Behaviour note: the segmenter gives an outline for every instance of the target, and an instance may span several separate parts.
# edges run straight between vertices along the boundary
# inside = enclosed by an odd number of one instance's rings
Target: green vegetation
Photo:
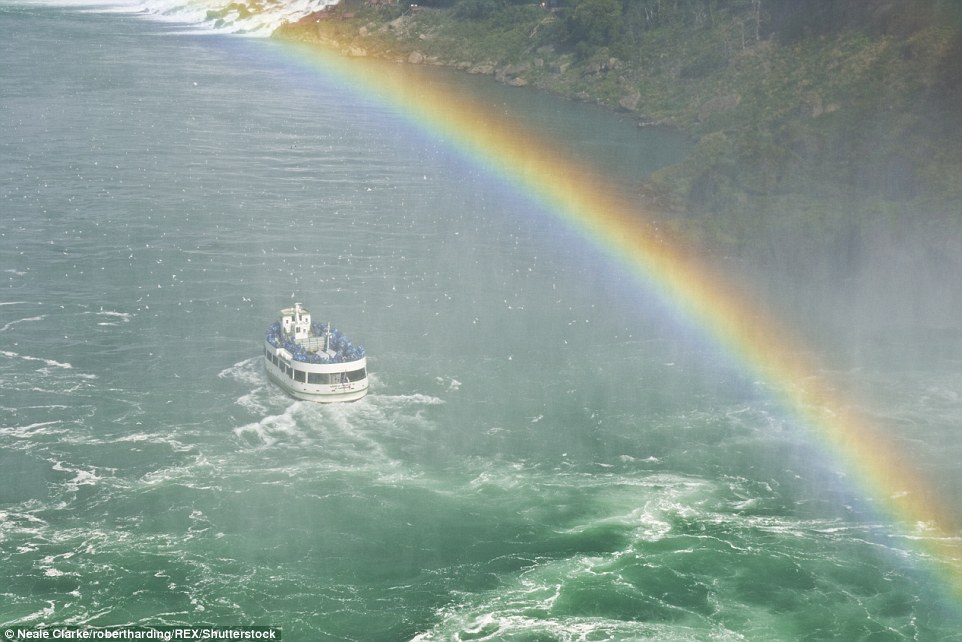
[[[697,143],[685,163],[659,171],[640,190],[680,236],[720,251],[764,255],[791,237],[798,252],[827,255],[856,246],[882,222],[922,229],[934,244],[946,242],[941,230],[962,225],[962,8],[953,0],[577,0],[539,4],[491,0],[438,0],[415,6],[344,0],[337,8],[281,30],[277,36],[316,42],[351,55],[372,55],[405,62],[447,65],[631,113],[642,126],[663,125],[688,133]]]

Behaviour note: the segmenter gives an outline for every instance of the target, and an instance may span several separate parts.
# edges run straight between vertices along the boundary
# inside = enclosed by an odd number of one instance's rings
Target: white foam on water
[[[373,402],[376,406],[385,410],[414,407],[423,406],[435,406],[445,404],[444,400],[435,396],[418,393],[413,393],[405,395],[381,395],[371,396],[366,399]]]
[[[145,474],[138,480],[136,486],[151,487],[161,486],[171,482],[175,482],[191,488],[207,489],[213,487],[211,480],[219,480],[223,478],[223,467],[212,461],[203,455],[198,455],[193,460],[183,464],[159,469]]]
[[[292,399],[278,388],[270,383],[264,371],[263,358],[259,356],[238,362],[218,373],[218,378],[235,381],[250,389],[235,400],[236,404],[255,415],[265,415],[284,408],[290,404]]]
[[[96,313],[98,316],[115,317],[119,319],[124,322],[129,322],[133,315],[130,313],[118,312],[116,311],[102,310]]]
[[[0,327],[0,333],[8,330],[12,327],[19,324],[26,323],[41,321],[47,316],[45,315],[39,315],[41,316],[28,317],[8,322],[2,327]]]
[[[428,410],[443,403],[430,395],[412,394],[408,395],[370,395],[354,403],[324,404],[293,400],[282,394],[285,405],[279,410],[269,411],[257,420],[235,428],[234,433],[243,448],[264,451],[264,456],[279,463],[274,472],[284,472],[293,476],[349,473],[366,476],[379,485],[396,486],[407,483],[423,483],[422,470],[407,458],[405,449],[408,445],[429,439],[437,427]],[[284,454],[279,459],[271,451],[281,454],[288,451],[297,453],[294,460]]]
[[[712,588],[715,570],[701,571],[697,562],[678,562],[693,554],[729,556],[728,566],[743,560],[795,559],[805,572],[818,573],[817,566],[845,567],[845,556],[851,551],[846,545],[833,553],[834,542],[859,540],[847,529],[868,530],[883,526],[847,525],[834,519],[809,520],[786,516],[732,513],[731,495],[746,492],[739,480],[713,480],[665,473],[594,475],[562,474],[533,467],[491,466],[466,485],[469,493],[496,490],[495,503],[525,495],[531,510],[520,512],[533,522],[542,523],[556,508],[535,509],[532,496],[547,504],[564,503],[566,497],[577,497],[591,507],[590,516],[579,516],[570,527],[554,529],[559,537],[589,542],[597,531],[600,545],[609,547],[596,552],[546,556],[514,574],[505,575],[495,590],[454,594],[451,603],[437,610],[435,625],[412,638],[419,642],[442,640],[510,640],[549,639],[566,641],[652,639],[671,641],[774,639],[770,632],[779,630],[780,615],[754,602],[725,599],[716,606],[657,593],[673,586],[705,586],[705,599],[711,602],[723,588]],[[755,548],[759,533],[769,533],[771,550]],[[591,596],[611,605],[609,612],[594,613]],[[625,617],[622,605],[637,602],[639,618]],[[751,621],[751,625],[731,630],[727,622]],[[642,617],[648,607],[655,609],[653,618]]]
[[[11,359],[17,359],[25,361],[44,363],[46,367],[54,368],[71,369],[74,367],[69,363],[61,362],[45,358],[19,354],[11,351],[0,351],[0,354]]]
[[[56,461],[52,466],[53,470],[60,472],[74,473],[74,477],[65,482],[66,489],[70,492],[76,492],[80,486],[90,486],[97,485],[105,479],[98,474],[95,470],[76,468],[68,466],[61,461]]]
[[[45,535],[48,531],[48,526],[46,522],[28,513],[15,513],[5,512],[0,514],[0,543],[5,544],[0,549],[0,561],[4,560],[11,554],[23,555],[37,551],[45,541]]]
[[[268,37],[282,25],[295,22],[307,16],[338,4],[337,0],[270,0],[263,2],[255,0],[141,0],[27,0],[33,4],[67,7],[83,12],[136,14],[154,20],[191,27],[194,33],[217,33],[234,34],[257,37]]]
[[[297,402],[293,402],[279,414],[268,415],[255,422],[244,425],[234,429],[234,434],[248,444],[265,447],[270,447],[287,437],[295,439],[299,436],[295,414]],[[248,408],[252,410],[257,409],[249,405]]]
[[[44,434],[55,434],[64,432],[64,430],[52,430],[51,427],[56,426],[61,426],[63,422],[59,419],[54,421],[40,422],[23,426],[4,426],[0,427],[0,435],[8,436],[19,439],[27,439]]]
[[[258,356],[238,362],[218,373],[218,377],[222,379],[228,379],[251,385],[260,385],[267,379],[263,374],[263,361],[262,357]]]
[[[47,606],[35,612],[16,619],[1,623],[0,624],[5,627],[26,625],[37,622],[47,622],[56,613],[56,605],[54,601],[47,600]]]
[[[745,642],[748,638],[721,625],[706,622],[699,626],[677,623],[661,623],[599,617],[582,617],[540,614],[529,605],[493,603],[465,612],[456,607],[445,607],[438,612],[439,622],[433,629],[420,633],[412,638],[412,642],[458,641],[475,640],[485,641],[526,640],[544,639],[562,642],[613,642],[627,640],[657,640],[661,642],[691,642],[709,640],[717,642]]]
[[[129,323],[133,315],[129,313],[102,310],[94,314],[99,317],[106,319],[102,321],[97,322],[97,325],[103,327],[114,327],[119,326],[125,323]]]
[[[257,447],[287,446],[293,444],[306,445],[322,441],[328,449],[337,444],[351,444],[350,450],[378,451],[382,449],[376,438],[369,437],[368,431],[376,432],[380,427],[426,423],[419,413],[423,409],[444,404],[444,399],[421,393],[394,395],[370,394],[356,402],[341,404],[320,404],[293,399],[269,381],[263,369],[263,358],[256,356],[236,363],[218,373],[218,377],[235,381],[250,389],[234,401],[260,419],[234,428],[234,434],[249,445]],[[378,379],[372,375],[370,385],[372,390],[378,389]]]

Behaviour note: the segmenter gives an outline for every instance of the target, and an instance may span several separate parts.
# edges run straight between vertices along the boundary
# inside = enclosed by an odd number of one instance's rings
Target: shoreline
[[[561,100],[597,105],[632,120],[640,127],[662,128],[689,138],[693,144],[688,159],[657,171],[637,186],[639,198],[663,217],[666,231],[691,247],[788,271],[803,270],[818,279],[864,279],[874,251],[893,252],[904,246],[915,263],[925,264],[925,248],[941,256],[957,256],[962,220],[962,110],[962,81],[952,84],[953,69],[962,68],[962,24],[921,23],[905,34],[873,33],[852,29],[785,42],[773,34],[733,47],[731,39],[737,16],[710,26],[670,25],[647,32],[634,60],[618,56],[605,45],[580,56],[557,40],[561,19],[534,7],[513,7],[514,21],[454,20],[453,8],[400,12],[353,0],[277,30],[273,37],[320,47],[346,57],[371,58],[398,64],[439,67],[487,77],[506,86],[542,91]],[[853,248],[860,248],[856,262],[846,259]],[[949,262],[962,273],[962,257]]]
[[[567,73],[581,73],[575,56],[569,53],[559,53],[550,45],[538,49],[531,58],[515,64],[498,59],[496,55],[485,55],[475,58],[445,56],[437,53],[431,42],[436,37],[420,31],[419,22],[432,13],[441,14],[446,10],[421,8],[416,14],[407,12],[392,20],[382,21],[350,11],[342,11],[341,5],[332,5],[325,10],[312,14],[295,23],[285,25],[276,30],[271,37],[321,47],[349,58],[370,58],[398,64],[448,68],[468,74],[488,77],[501,84],[512,87],[535,89],[565,100],[596,105],[634,119],[639,127],[656,127],[668,129],[691,136],[692,132],[671,117],[650,118],[637,110],[643,95],[630,89],[614,103],[588,90],[566,91],[562,81]],[[589,75],[627,68],[624,63],[613,57],[589,65],[584,73]],[[423,46],[411,41],[412,32]]]

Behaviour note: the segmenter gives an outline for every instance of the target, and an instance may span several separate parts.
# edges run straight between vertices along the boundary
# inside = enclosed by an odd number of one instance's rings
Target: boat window
[[[293,378],[293,370],[291,366],[289,365],[284,365],[284,369],[285,373],[288,377]]]
[[[360,369],[356,370],[345,373],[348,381],[358,381],[364,379],[366,376],[366,371],[365,367]]]
[[[294,370],[294,376],[295,380],[302,383],[306,383],[306,375],[307,375],[306,371],[298,370]]]
[[[330,376],[326,373],[321,373],[310,372],[308,375],[308,384],[326,384],[330,383]]]

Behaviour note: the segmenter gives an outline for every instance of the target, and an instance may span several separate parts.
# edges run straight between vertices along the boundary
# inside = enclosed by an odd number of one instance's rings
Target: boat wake
[[[282,453],[293,450],[312,459],[313,465],[330,472],[341,470],[370,470],[377,476],[390,476],[405,468],[404,446],[418,443],[438,429],[428,410],[444,404],[442,399],[428,394],[416,393],[402,395],[374,394],[352,403],[344,404],[323,404],[293,399],[267,380],[260,357],[255,357],[235,364],[218,374],[220,378],[237,382],[247,389],[234,403],[250,413],[250,419],[232,430],[242,449],[253,449],[268,455],[271,451]],[[378,388],[377,377],[372,377],[372,388]],[[384,426],[390,426],[391,437],[386,437]]]

